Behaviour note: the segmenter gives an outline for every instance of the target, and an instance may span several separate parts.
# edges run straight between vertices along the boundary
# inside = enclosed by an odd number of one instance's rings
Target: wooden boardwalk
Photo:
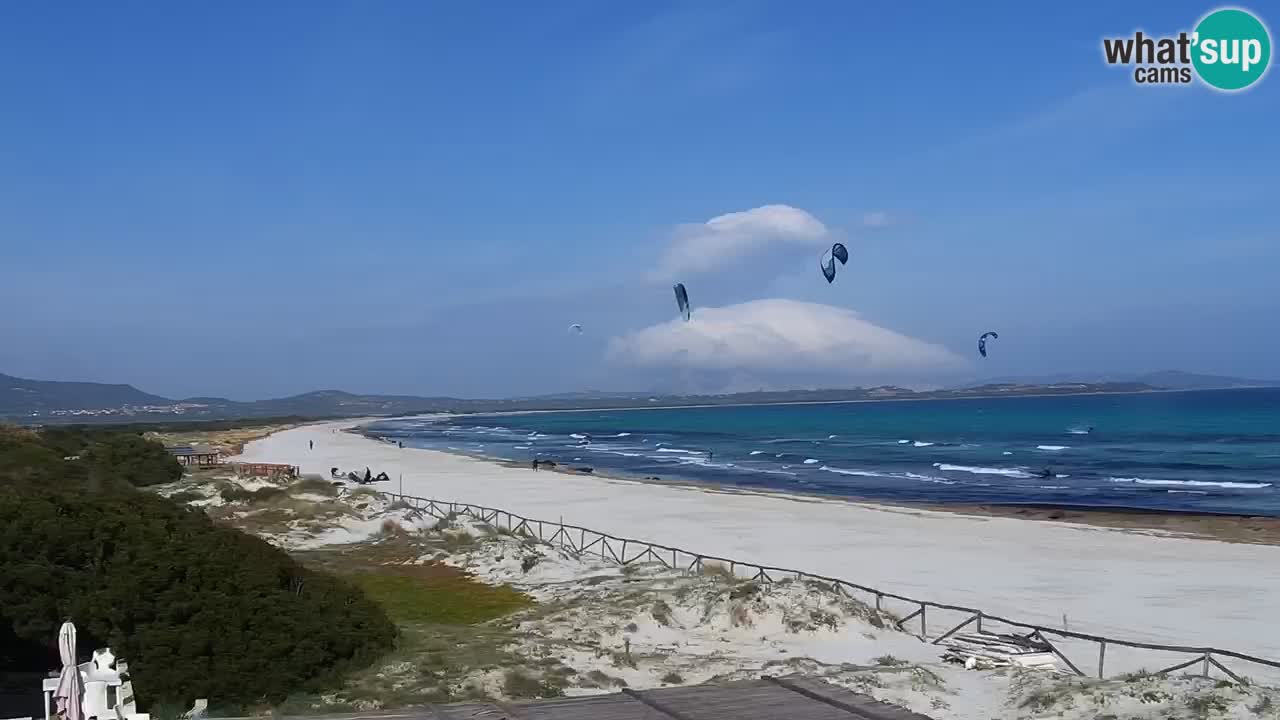
[[[614,694],[540,700],[512,704],[476,703],[441,705],[377,713],[310,716],[310,720],[931,720],[924,716],[824,682],[797,676],[637,691],[627,690]]]

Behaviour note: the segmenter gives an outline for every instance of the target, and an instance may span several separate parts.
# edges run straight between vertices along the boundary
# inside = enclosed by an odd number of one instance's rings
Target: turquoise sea
[[[437,422],[416,419],[379,422],[370,431],[414,446],[519,461],[547,459],[605,474],[664,481],[694,481],[747,488],[903,502],[1021,504],[1102,507],[1280,516],[1280,388],[1135,394],[571,412],[457,417]]]

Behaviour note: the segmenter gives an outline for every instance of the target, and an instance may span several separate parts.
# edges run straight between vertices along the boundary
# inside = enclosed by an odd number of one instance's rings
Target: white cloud
[[[883,211],[868,212],[864,214],[862,220],[862,224],[867,227],[886,227],[892,223],[892,219],[888,213]]]
[[[703,223],[680,226],[663,254],[656,274],[662,279],[670,279],[677,275],[714,270],[774,246],[785,245],[821,247],[830,234],[823,223],[806,211],[786,205],[767,205],[748,210],[720,215]]]
[[[613,361],[644,367],[666,367],[694,370],[730,371],[779,376],[790,373],[811,378],[818,376],[849,381],[891,382],[949,372],[964,368],[964,361],[946,348],[915,339],[868,322],[852,311],[832,306],[778,298],[758,300],[724,307],[695,308],[691,322],[676,319],[613,339],[608,350]]]

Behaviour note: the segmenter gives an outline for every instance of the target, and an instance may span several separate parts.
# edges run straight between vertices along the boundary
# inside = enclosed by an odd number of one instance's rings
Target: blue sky
[[[1280,81],[1270,75],[1246,93],[1223,95],[1201,87],[1135,87],[1127,71],[1102,63],[1100,37],[1186,30],[1213,5],[1169,2],[1048,4],[1029,14],[1024,2],[909,9],[900,3],[782,2],[588,3],[299,2],[159,5],[152,3],[9,5],[0,10],[0,332],[0,372],[31,377],[127,382],[164,395],[274,396],[315,389],[491,396],[594,389],[719,389],[890,381],[926,383],[999,375],[1173,368],[1254,376],[1280,375],[1279,295],[1280,207],[1276,202]],[[728,241],[724,266],[686,275],[696,322],[679,326],[669,283],[653,273],[681,244]],[[797,235],[762,212],[721,236],[713,217],[783,206],[817,222],[823,231]],[[851,247],[851,262],[829,287],[816,269],[820,246],[838,239]],[[986,362],[972,350],[977,333],[1001,330]],[[570,321],[588,328],[580,338],[565,333]]]

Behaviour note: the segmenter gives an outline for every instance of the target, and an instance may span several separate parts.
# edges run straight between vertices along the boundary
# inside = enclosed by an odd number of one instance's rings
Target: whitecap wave
[[[819,470],[843,475],[863,477],[876,477],[894,479],[906,479],[945,485],[956,485],[956,481],[908,472],[904,473],[884,473],[862,470],[853,470],[823,465]]]
[[[582,439],[586,439],[587,437],[586,435],[575,433],[570,433],[569,437],[580,440]]]
[[[1038,445],[1035,449],[1042,451],[1060,451],[1070,449],[1070,446],[1052,445]]]
[[[804,464],[808,465],[817,464],[821,461],[818,460],[813,458],[809,458],[804,460]]]
[[[1009,451],[1006,451],[1002,452],[1002,455],[1006,456],[1010,456],[1014,454],[1013,453]]]
[[[755,450],[748,453],[753,456],[763,454],[763,451],[757,450]]]
[[[912,441],[905,439],[901,439],[903,440],[897,440],[898,444],[907,444],[911,442]]]
[[[936,443],[930,442],[916,441],[912,443],[913,447],[921,448],[922,447],[929,447],[934,445]]]
[[[1014,468],[996,468],[956,465],[944,463],[934,463],[934,467],[945,472],[961,472],[980,475],[998,475],[1006,477],[1025,479],[1033,476],[1022,470]]]
[[[657,452],[662,453],[693,454],[702,454],[697,451],[677,448],[668,448],[664,447],[657,450]]]
[[[1118,483],[1128,483],[1157,486],[1217,487],[1231,489],[1262,489],[1272,487],[1272,483],[1266,482],[1201,481],[1195,480],[1173,480],[1138,478],[1129,478],[1109,477],[1108,481]]]

